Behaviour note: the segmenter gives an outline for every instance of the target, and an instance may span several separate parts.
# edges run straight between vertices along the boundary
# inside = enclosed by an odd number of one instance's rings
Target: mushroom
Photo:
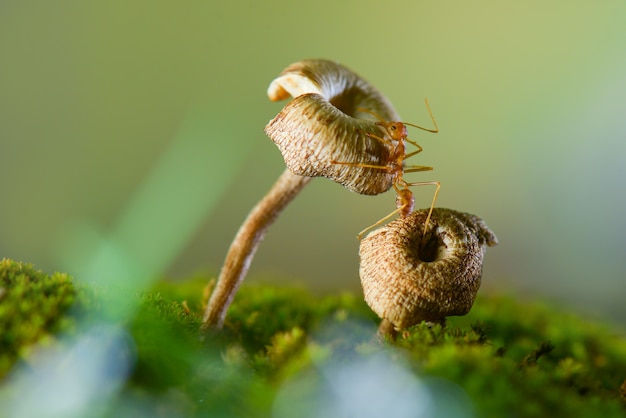
[[[342,161],[377,164],[388,159],[390,151],[386,145],[371,136],[384,135],[371,112],[389,120],[399,120],[398,116],[388,100],[371,85],[344,66],[328,60],[304,60],[288,66],[269,86],[268,95],[272,102],[294,97],[275,118],[267,124],[265,131],[282,153],[287,168],[270,190],[252,210],[234,238],[204,314],[203,328],[221,328],[224,323],[226,312],[245,276],[256,251],[268,228],[285,208],[313,177],[327,177],[358,193],[372,195],[384,192],[392,186],[393,174],[377,169],[337,164],[332,161]]]
[[[373,117],[374,113],[387,120],[399,120],[399,116],[386,98],[373,87],[353,72],[338,64],[327,60],[304,60],[290,66],[269,85],[268,94],[271,100],[285,99],[290,94],[294,97],[265,128],[266,133],[278,147],[288,168],[295,174],[313,177],[326,177],[360,194],[373,195],[387,191],[392,186],[393,176],[390,172],[362,166],[369,164],[379,165],[388,160],[390,151],[384,143],[371,137],[386,134]],[[358,163],[358,166],[332,163],[336,161]]]
[[[497,238],[481,219],[473,215],[444,208],[434,208],[425,235],[423,231],[428,209],[417,210],[406,217],[400,218],[372,232],[360,242],[360,275],[366,303],[382,320],[379,330],[382,334],[393,334],[397,331],[424,321],[444,324],[446,316],[462,316],[470,311],[481,283],[482,267],[486,247],[497,245]]]

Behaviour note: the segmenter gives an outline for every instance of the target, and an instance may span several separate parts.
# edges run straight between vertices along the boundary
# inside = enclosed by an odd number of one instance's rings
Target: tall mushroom
[[[388,100],[371,85],[346,67],[328,60],[305,60],[289,65],[268,87],[269,100],[276,101],[294,97],[276,117],[267,124],[265,131],[282,153],[287,168],[265,196],[251,211],[234,238],[204,314],[203,328],[221,328],[224,323],[226,312],[245,276],[259,244],[268,228],[287,205],[313,177],[327,177],[351,190],[362,194],[375,195],[386,191],[391,187],[393,178],[390,173],[372,168],[334,164],[333,161],[342,161],[377,164],[387,160],[390,151],[384,144],[367,135],[379,136],[384,134],[370,112],[374,112],[387,120],[399,120],[398,116]]]

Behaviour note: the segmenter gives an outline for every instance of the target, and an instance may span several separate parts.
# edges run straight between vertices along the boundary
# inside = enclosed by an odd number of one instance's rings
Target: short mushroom
[[[366,302],[381,319],[380,333],[392,333],[424,321],[444,324],[446,316],[462,316],[470,311],[481,283],[482,267],[486,247],[497,245],[497,238],[481,219],[473,215],[444,208],[434,208],[425,235],[423,230],[428,211],[424,209],[413,212],[409,216],[398,219],[372,232],[360,242],[360,276]]]
[[[274,119],[269,122],[265,130],[281,151],[287,168],[267,194],[251,211],[234,238],[204,314],[203,328],[221,328],[224,323],[226,312],[245,276],[256,251],[268,228],[283,210],[314,176],[327,177],[357,193],[373,195],[384,192],[391,187],[393,178],[390,173],[375,169],[334,164],[333,161],[349,161],[378,163],[387,159],[390,150],[383,144],[367,135],[384,135],[371,113],[358,109],[366,109],[390,120],[399,120],[397,114],[387,99],[366,81],[342,65],[328,60],[304,60],[288,66],[269,86],[268,95],[271,100],[276,101],[294,97]]]

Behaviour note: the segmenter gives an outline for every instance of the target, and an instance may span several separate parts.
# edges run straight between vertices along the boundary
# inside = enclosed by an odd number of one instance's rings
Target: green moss
[[[314,297],[304,289],[286,288],[276,288],[265,286],[249,286],[241,289],[228,313],[226,327],[233,337],[240,339],[247,351],[257,351],[265,347],[270,341],[272,337],[278,333],[290,332],[295,328],[310,330],[319,325],[321,321],[331,320],[334,315],[343,319],[364,317],[375,318],[365,304],[353,295],[347,294],[327,297],[321,300]]]
[[[66,314],[76,297],[76,291],[70,277],[66,274],[56,273],[52,275],[47,275],[34,269],[32,265],[5,259],[1,259],[0,265],[0,379],[4,376],[18,359],[28,355],[30,347],[36,342],[45,343],[49,341],[55,333],[68,329],[74,325],[75,321]]]
[[[605,325],[589,321],[543,304],[530,304],[503,297],[479,297],[470,315],[449,319],[446,327],[419,324],[401,333],[395,341],[380,341],[375,337],[376,319],[359,296],[348,294],[319,298],[304,290],[245,285],[235,298],[222,333],[199,333],[203,307],[203,288],[207,281],[202,279],[178,284],[161,282],[152,290],[136,294],[126,294],[121,290],[108,290],[117,298],[132,299],[139,309],[123,324],[132,334],[136,347],[136,364],[121,393],[108,404],[108,416],[246,416],[254,417],[281,416],[281,402],[306,417],[308,407],[332,409],[334,386],[329,380],[340,380],[354,365],[363,375],[343,384],[354,398],[359,383],[379,379],[380,388],[357,402],[366,404],[374,398],[381,402],[389,389],[401,394],[407,377],[400,372],[393,375],[402,384],[397,388],[385,378],[394,369],[402,370],[435,393],[434,388],[454,384],[460,394],[438,404],[439,416],[520,416],[620,417],[626,415],[625,401],[620,394],[626,387],[626,338]],[[30,266],[5,260],[0,263],[0,281],[3,295],[0,301],[0,322],[3,328],[0,356],[4,373],[18,358],[27,356],[29,347],[63,330],[76,333],[75,312],[93,313],[106,311],[107,302],[97,297],[77,297],[80,292],[97,295],[102,291],[75,289],[69,276],[57,274],[48,277]],[[383,356],[383,369],[370,369]],[[68,310],[74,300],[76,309]]]

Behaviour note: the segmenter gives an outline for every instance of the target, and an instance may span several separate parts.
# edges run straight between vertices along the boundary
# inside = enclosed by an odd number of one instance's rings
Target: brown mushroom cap
[[[383,137],[385,132],[375,122],[374,116],[358,109],[374,112],[386,120],[399,120],[399,116],[385,97],[366,81],[342,65],[328,60],[303,60],[288,67],[270,84],[268,95],[273,101],[294,97],[275,118],[268,123],[264,131],[279,148],[288,168],[295,174],[312,177],[320,176],[329,178],[358,193],[372,195],[384,192],[391,187],[393,176],[385,170],[340,164],[334,162],[345,162],[375,165],[385,165],[391,151],[381,141],[368,137],[366,133]]]
[[[399,330],[423,321],[441,322],[448,316],[458,316],[467,314],[472,306],[481,283],[482,265],[486,246],[497,245],[497,238],[481,219],[473,215],[442,208],[435,208],[432,213],[427,233],[423,240],[423,227],[429,209],[416,211],[404,218],[400,218],[374,231],[361,241],[360,252],[360,276],[366,302],[378,316],[389,321]]]

